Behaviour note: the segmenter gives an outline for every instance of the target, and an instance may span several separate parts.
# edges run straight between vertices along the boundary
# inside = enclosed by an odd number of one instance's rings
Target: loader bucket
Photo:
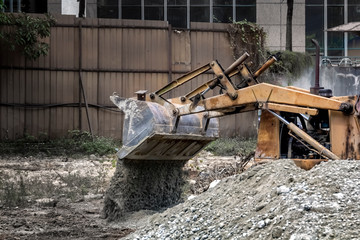
[[[124,144],[117,154],[120,159],[145,160],[187,160],[193,157],[209,143],[218,137],[218,119],[210,119],[207,129],[203,132],[203,113],[197,114],[193,114],[180,117],[176,130],[174,130],[174,118],[165,107],[157,103],[132,99],[122,98],[115,94],[109,98],[125,114],[124,118],[123,133],[122,139]]]

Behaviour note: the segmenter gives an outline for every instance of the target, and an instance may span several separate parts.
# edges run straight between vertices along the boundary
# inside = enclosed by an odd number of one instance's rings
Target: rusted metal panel
[[[359,117],[355,115],[345,115],[341,112],[333,111],[329,111],[330,125],[330,133],[331,149],[333,153],[340,157],[340,159],[360,159],[360,141],[359,136],[360,132],[359,125]]]
[[[191,69],[191,50],[190,33],[189,31],[185,31],[173,30],[171,40],[172,38],[172,59],[173,71],[190,71]],[[205,61],[208,62],[209,60]]]
[[[168,35],[167,30],[146,29],[142,31],[144,36],[145,44],[145,51],[136,56],[132,56],[135,58],[145,59],[145,70],[164,71],[168,71]],[[137,45],[131,47],[137,48]],[[140,65],[138,69],[141,69]]]
[[[280,147],[279,132],[279,128],[280,124],[277,118],[267,111],[263,111],[261,115],[260,123],[258,131],[257,146],[255,153],[255,161],[261,161],[273,159],[278,159],[280,156]]]
[[[98,33],[99,29],[95,28],[96,29],[86,28],[82,28],[82,58],[82,68],[91,69],[97,69],[98,67],[98,58],[99,60],[98,53]],[[115,60],[115,57],[111,59]]]
[[[219,59],[225,67],[232,62],[231,50],[228,45],[226,32],[212,32],[213,24],[199,24],[200,31],[171,31],[171,50],[172,54],[168,56],[169,46],[169,40],[168,23],[159,21],[119,20],[113,19],[81,19],[82,67],[87,70],[84,74],[84,80],[91,104],[110,105],[108,98],[115,90],[125,97],[133,97],[136,90],[146,89],[152,92],[164,86],[168,81],[168,71],[188,71],[198,64],[202,65],[214,59]],[[18,70],[0,69],[2,81],[0,85],[2,94],[1,103],[53,104],[72,103],[79,103],[79,24],[80,20],[72,16],[57,16],[57,26],[51,29],[51,37],[45,40],[50,44],[49,55],[34,61],[27,61],[18,53],[9,52],[1,46],[0,66],[15,66]],[[69,129],[76,129],[80,127],[78,107],[60,107],[40,109],[0,107],[1,115],[1,139],[5,138],[5,132],[11,139],[23,135],[24,130],[36,136],[39,132],[47,132],[49,136],[54,137],[65,135]],[[97,133],[109,136],[121,132],[122,114],[93,108],[90,114]],[[212,78],[212,74],[204,74],[191,83],[180,87],[173,92],[163,96],[167,97],[184,95],[196,86]],[[227,127],[232,134],[234,126],[248,128],[244,123],[238,123],[234,120]],[[87,129],[86,116],[82,111],[81,123],[82,129]],[[215,28],[224,29],[224,25],[216,25]],[[172,79],[178,78],[180,74],[174,73]],[[205,96],[210,97],[212,90]],[[109,71],[107,74],[101,70]],[[169,56],[171,60],[169,65]]]

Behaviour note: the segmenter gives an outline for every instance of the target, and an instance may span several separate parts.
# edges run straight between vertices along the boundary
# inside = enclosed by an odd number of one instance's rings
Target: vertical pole
[[[327,31],[325,31],[324,32],[324,55],[327,56],[328,56],[328,35]],[[324,30],[326,30],[328,28],[327,19],[328,15],[327,17],[327,0],[324,0]]]
[[[144,1],[145,0],[141,0],[141,20],[145,20],[145,13],[144,8],[145,10]]]
[[[86,0],[80,0],[79,3],[79,15],[78,13],[79,18],[84,18],[86,14],[85,15],[86,4]]]
[[[17,12],[21,12],[21,0],[17,0]]]
[[[280,24],[279,22],[280,26],[280,45],[279,43],[280,47],[279,45],[280,50],[286,50],[282,48],[282,5],[283,1],[281,1],[279,5],[280,7],[280,14],[279,12],[280,18]]]
[[[122,19],[122,1],[120,0],[118,0],[118,18],[121,19]]]
[[[209,2],[210,6],[210,23],[213,23],[213,0],[209,0],[210,4]]]
[[[233,0],[232,3],[232,8],[233,12],[232,10],[233,20],[232,18],[233,22],[236,22],[237,21],[236,16],[236,0]]]
[[[89,129],[91,135],[93,138],[93,132],[90,120],[89,113],[88,104],[86,95],[83,84],[82,77],[82,21],[80,18],[79,25],[79,83],[82,95],[83,95],[84,100],[86,109],[86,113]]]
[[[187,11],[187,29],[190,29],[190,0],[187,0],[187,9],[186,7]]]
[[[168,82],[169,84],[172,80],[172,28],[171,24],[168,24]],[[173,97],[173,92],[171,92],[170,95],[170,97]]]
[[[10,12],[13,12],[13,0],[10,0],[9,9]]]
[[[81,39],[82,41],[81,32],[81,21],[80,19],[79,26],[79,93],[78,91],[79,97],[79,130],[82,131],[82,96],[81,81],[81,77],[82,59],[82,49]]]
[[[164,0],[164,21],[168,21],[167,10],[167,0]]]
[[[171,24],[168,24],[168,82],[169,84],[172,80],[172,28]]]
[[[348,22],[348,0],[344,0],[344,24],[347,24]],[[347,56],[348,56],[348,32],[345,32],[344,35],[344,55]]]

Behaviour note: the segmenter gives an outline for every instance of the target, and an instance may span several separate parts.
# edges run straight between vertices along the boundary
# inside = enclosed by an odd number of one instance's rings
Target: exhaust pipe
[[[311,39],[311,42],[315,45],[316,49],[316,66],[315,71],[316,69],[315,76],[315,82],[314,87],[311,87],[310,89],[310,93],[317,95],[319,95],[319,90],[324,88],[322,87],[320,87],[319,71],[320,63],[320,47],[318,41],[314,39]]]

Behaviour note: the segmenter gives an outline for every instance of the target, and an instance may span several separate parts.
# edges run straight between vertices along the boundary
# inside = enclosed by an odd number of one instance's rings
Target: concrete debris
[[[146,224],[138,227],[137,231],[127,237],[127,239],[287,239],[298,240],[327,239],[357,239],[359,235],[360,213],[358,203],[360,199],[360,161],[352,161],[348,160],[324,162],[309,171],[305,171],[295,166],[291,160],[280,160],[274,162],[253,167],[243,173],[223,179],[214,187],[192,199],[186,201],[164,211],[156,213],[149,218]]]

